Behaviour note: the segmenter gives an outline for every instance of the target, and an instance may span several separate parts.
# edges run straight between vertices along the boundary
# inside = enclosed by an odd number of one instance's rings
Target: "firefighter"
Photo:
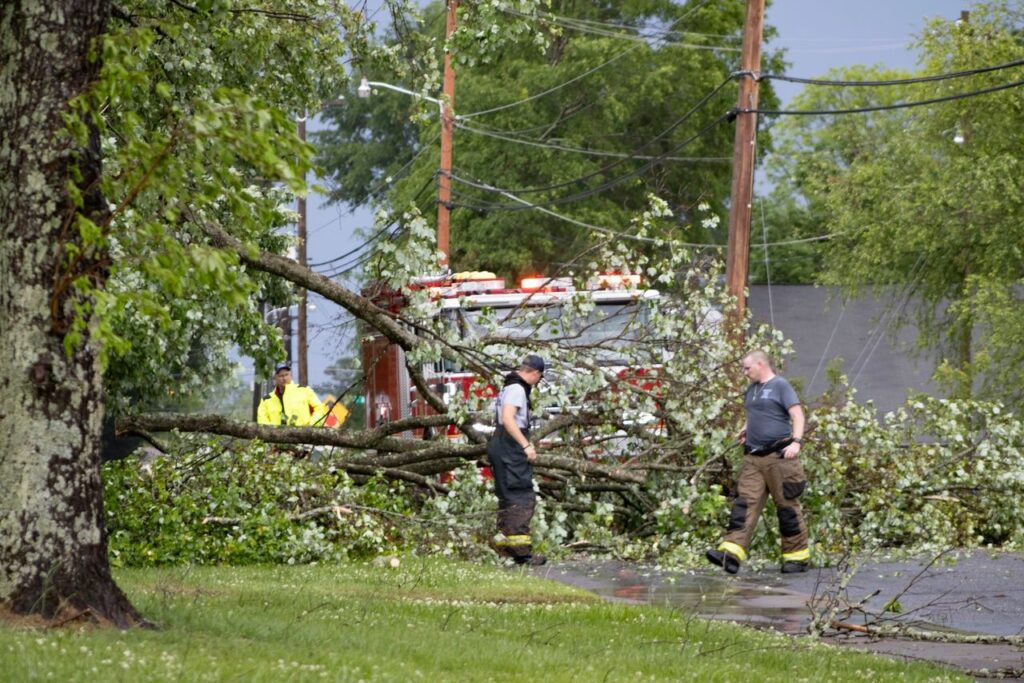
[[[496,400],[496,429],[489,441],[487,450],[493,474],[498,501],[497,524],[499,535],[496,544],[499,554],[513,559],[516,563],[537,566],[547,563],[543,555],[532,553],[530,526],[536,503],[533,481],[533,463],[537,456],[535,447],[529,440],[530,414],[530,395],[533,387],[542,379],[545,368],[545,361],[537,355],[527,355],[518,370],[510,373],[505,378],[504,385]]]
[[[327,412],[326,408],[312,389],[304,385],[297,385],[292,382],[291,367],[287,364],[280,364],[274,371],[275,390],[264,397],[259,405],[257,413],[257,422],[261,425],[290,426],[302,427],[322,424]]]
[[[742,562],[747,559],[747,551],[769,493],[775,503],[782,541],[782,573],[806,572],[809,564],[808,534],[798,499],[806,487],[806,477],[798,457],[801,449],[805,423],[804,414],[797,395],[787,380],[775,374],[768,356],[762,351],[753,351],[742,360],[744,373],[751,381],[744,395],[746,422],[739,436],[745,454],[737,482],[736,493],[726,533],[718,547],[706,552],[707,560],[733,574],[737,573]]]

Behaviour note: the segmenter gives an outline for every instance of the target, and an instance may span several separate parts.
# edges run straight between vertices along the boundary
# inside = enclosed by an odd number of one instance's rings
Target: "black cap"
[[[283,363],[275,366],[275,375],[283,370],[291,371],[291,366],[287,363]]]
[[[528,355],[522,363],[523,367],[527,367],[537,371],[543,374],[545,370],[545,362],[543,358],[537,355]]]

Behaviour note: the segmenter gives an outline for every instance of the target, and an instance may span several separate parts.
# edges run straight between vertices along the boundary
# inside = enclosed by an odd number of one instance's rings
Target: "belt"
[[[787,438],[776,441],[768,446],[757,449],[752,448],[744,444],[744,454],[756,457],[762,457],[777,454],[781,454],[784,449],[794,442],[792,438]]]

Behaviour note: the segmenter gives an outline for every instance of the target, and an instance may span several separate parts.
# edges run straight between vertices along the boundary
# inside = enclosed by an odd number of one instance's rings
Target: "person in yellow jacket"
[[[293,426],[297,427],[322,425],[327,413],[326,408],[312,389],[304,385],[297,385],[292,382],[291,367],[285,363],[277,367],[274,374],[275,390],[263,398],[259,405],[257,413],[257,421],[259,425]]]

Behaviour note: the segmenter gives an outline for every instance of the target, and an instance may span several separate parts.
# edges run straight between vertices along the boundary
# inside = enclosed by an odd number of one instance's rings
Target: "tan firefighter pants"
[[[750,543],[769,494],[775,503],[782,540],[782,561],[801,561],[809,559],[808,536],[799,501],[799,497],[806,487],[806,478],[799,458],[783,459],[778,453],[763,456],[745,455],[737,482],[737,489],[726,534],[719,548],[731,552],[742,561],[746,559]]]

